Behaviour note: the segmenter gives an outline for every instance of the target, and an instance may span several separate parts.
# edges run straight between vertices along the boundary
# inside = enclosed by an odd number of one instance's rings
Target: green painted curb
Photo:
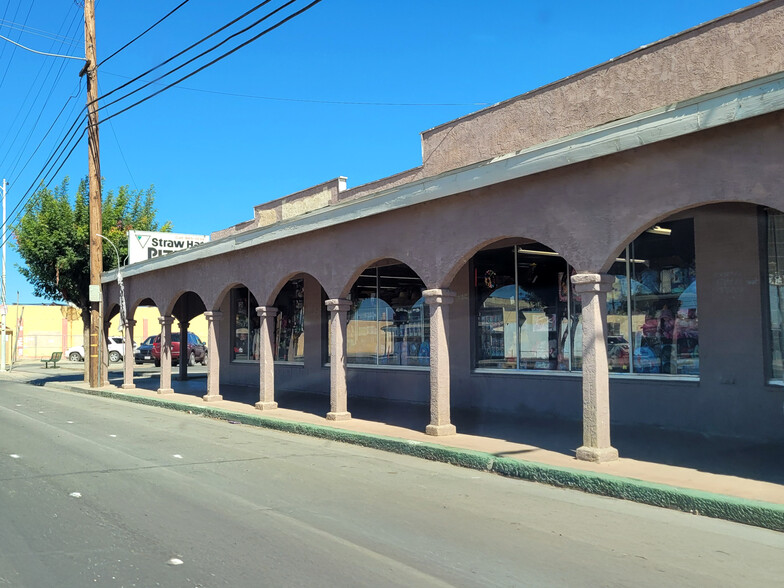
[[[430,460],[558,487],[577,490],[592,494],[631,501],[764,528],[784,533],[784,505],[743,499],[735,497],[654,483],[635,479],[526,461],[429,443],[355,432],[335,428],[231,411],[207,406],[196,405],[102,389],[90,389],[53,382],[45,385],[49,387],[179,411],[242,424],[351,444]]]

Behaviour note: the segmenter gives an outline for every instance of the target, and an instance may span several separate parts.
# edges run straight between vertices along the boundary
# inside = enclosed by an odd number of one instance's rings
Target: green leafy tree
[[[41,186],[27,205],[23,216],[16,226],[14,233],[16,240],[15,247],[24,261],[24,265],[17,264],[19,271],[33,285],[35,295],[55,301],[69,302],[80,308],[85,328],[89,325],[89,287],[90,279],[89,224],[89,192],[87,180],[82,179],[73,198],[69,195],[69,180],[67,176],[58,187],[51,189]],[[132,190],[127,186],[121,186],[115,191],[103,192],[102,217],[102,234],[112,241],[118,249],[121,261],[128,253],[126,231],[135,230],[170,232],[172,227],[169,221],[160,226],[155,218],[157,211],[154,205],[155,192],[153,187],[143,190]],[[117,266],[115,252],[109,244],[103,241],[103,268],[109,271]]]

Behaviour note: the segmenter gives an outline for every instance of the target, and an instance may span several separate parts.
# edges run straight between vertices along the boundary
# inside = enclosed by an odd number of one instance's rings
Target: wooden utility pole
[[[86,73],[88,120],[89,201],[90,275],[90,326],[89,351],[85,352],[89,374],[89,387],[99,387],[101,383],[99,353],[101,341],[102,315],[101,310],[101,275],[103,267],[102,260],[102,241],[98,235],[102,232],[102,212],[101,181],[99,151],[97,61],[95,34],[95,23],[94,0],[84,0],[85,40],[86,65],[82,71]]]

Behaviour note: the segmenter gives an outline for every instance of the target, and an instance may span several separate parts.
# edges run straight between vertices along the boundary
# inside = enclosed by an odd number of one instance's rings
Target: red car
[[[198,336],[188,331],[188,341],[187,345],[188,363],[191,366],[198,362],[205,366],[206,360],[207,349]],[[178,365],[180,356],[180,333],[176,332],[172,334],[172,365]],[[154,340],[151,352],[156,367],[160,367],[161,363],[161,347],[160,334]]]

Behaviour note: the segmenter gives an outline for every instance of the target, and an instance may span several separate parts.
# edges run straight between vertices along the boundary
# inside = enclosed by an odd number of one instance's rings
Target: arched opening
[[[419,276],[407,265],[391,260],[382,260],[364,270],[355,281],[348,296],[352,304],[348,317],[347,334],[347,361],[349,365],[402,366],[428,366],[430,354],[429,339],[429,313],[422,294],[426,286]]]
[[[700,370],[699,321],[697,298],[697,264],[694,221],[692,216],[679,216],[654,224],[630,242],[616,259],[607,273],[615,277],[612,290],[607,295],[608,355],[609,369],[614,373],[662,374],[687,376],[698,375]]]
[[[480,370],[534,370],[577,371],[581,368],[582,346],[582,332],[580,328],[580,302],[569,280],[575,271],[560,254],[544,244],[522,239],[508,239],[485,246],[474,254],[467,264],[469,282],[468,288],[473,336],[473,368]]]

